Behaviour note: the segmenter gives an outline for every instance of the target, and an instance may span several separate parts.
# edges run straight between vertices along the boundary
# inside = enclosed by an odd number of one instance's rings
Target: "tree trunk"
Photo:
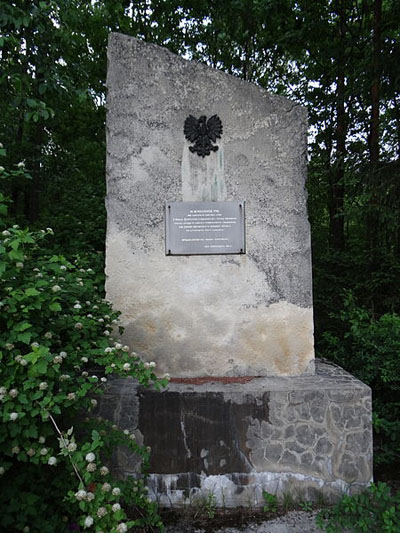
[[[376,166],[379,160],[379,114],[380,92],[381,64],[381,28],[382,6],[382,0],[374,0],[374,7],[373,32],[373,48],[372,71],[371,98],[371,114],[369,138],[369,150],[371,167]]]
[[[27,218],[30,223],[36,222],[39,216],[40,200],[41,168],[42,147],[44,143],[44,126],[41,122],[37,122],[34,137],[35,149],[31,166],[32,181],[31,181],[26,200],[26,206],[25,206]]]
[[[344,0],[338,0],[337,5],[339,42],[338,51],[336,59],[336,68],[337,72],[336,79],[337,88],[336,111],[336,167],[333,171],[331,185],[331,200],[330,221],[330,244],[334,250],[343,250],[345,245],[344,222],[344,192],[345,194],[344,180],[347,127],[347,120],[345,108],[345,68],[346,64],[345,47],[345,15]]]
[[[372,191],[367,220],[367,231],[370,251],[372,260],[375,261],[377,245],[379,238],[379,195],[378,191],[379,187],[379,172],[378,168],[379,158],[379,115],[380,93],[380,82],[382,66],[381,63],[381,28],[382,6],[382,0],[374,0],[373,29],[373,44],[372,67],[371,91],[370,95],[371,99],[371,106],[370,129],[368,139],[370,162],[370,184]]]

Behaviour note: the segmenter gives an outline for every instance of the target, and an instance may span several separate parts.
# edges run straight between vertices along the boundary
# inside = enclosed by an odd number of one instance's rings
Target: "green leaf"
[[[50,304],[49,307],[50,310],[53,311],[58,312],[56,311],[61,311],[62,309],[61,305],[57,302],[54,302]]]
[[[25,331],[25,330],[30,328],[33,326],[29,323],[27,322],[23,322],[15,326],[15,330],[21,332]]]
[[[27,396],[25,394],[21,393],[18,396],[18,398],[19,402],[23,404],[27,404],[28,402]]]
[[[29,288],[25,290],[25,294],[28,296],[36,296],[40,294],[41,293],[34,288]]]
[[[33,375],[35,375],[46,374],[48,365],[47,361],[41,359],[30,369],[30,373]]]
[[[20,333],[17,337],[17,339],[25,344],[29,344],[33,333],[26,331],[22,333]]]
[[[9,256],[12,260],[21,261],[24,259],[24,254],[22,250],[14,249],[9,252]]]

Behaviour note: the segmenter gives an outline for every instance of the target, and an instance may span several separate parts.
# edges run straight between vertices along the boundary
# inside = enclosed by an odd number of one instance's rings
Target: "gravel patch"
[[[261,524],[248,524],[244,529],[224,528],[218,530],[218,533],[319,533],[323,531],[315,525],[315,518],[318,512],[291,511],[285,515],[274,520],[262,522]]]
[[[215,533],[323,533],[315,524],[315,518],[318,511],[309,512],[301,511],[291,511],[284,515],[275,519],[258,523],[249,523],[238,528],[232,527],[226,527],[215,529]],[[181,524],[177,525],[169,526],[164,530],[168,533],[205,533],[206,529],[194,528],[189,524]]]

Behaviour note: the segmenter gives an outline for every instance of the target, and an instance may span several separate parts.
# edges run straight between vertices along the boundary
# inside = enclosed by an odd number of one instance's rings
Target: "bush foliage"
[[[358,305],[351,292],[345,292],[343,311],[333,317],[342,324],[338,329],[341,333],[326,332],[323,336],[323,346],[322,353],[345,368],[371,387],[373,391],[374,410],[375,448],[375,462],[386,463],[397,461],[400,453],[400,316],[394,313],[387,313],[375,318],[370,311]]]
[[[372,484],[366,492],[353,496],[344,496],[339,503],[334,506],[319,513],[317,520],[317,525],[328,533],[340,533],[345,530],[360,533],[367,533],[373,531],[385,533],[396,533],[400,531],[400,493],[396,495],[392,495],[389,487],[384,483]]]
[[[51,229],[33,232],[15,225],[6,227],[7,205],[3,196],[0,203],[2,219],[0,251],[1,256],[0,271],[1,280],[0,295],[0,414],[2,422],[0,429],[1,454],[0,459],[1,488],[0,505],[2,530],[53,532],[79,526],[99,532],[125,532],[129,527],[150,525],[162,528],[155,506],[149,499],[142,478],[115,481],[107,466],[107,458],[115,446],[124,445],[141,458],[144,471],[148,461],[148,451],[136,443],[134,435],[90,414],[97,404],[97,398],[103,391],[110,376],[132,376],[142,384],[164,387],[168,380],[155,377],[153,363],[143,363],[133,351],[119,342],[118,314],[102,296],[101,279],[89,265],[87,258],[70,261],[61,255],[46,255],[47,243],[54,233]],[[127,515],[128,506],[132,508],[131,517]]]

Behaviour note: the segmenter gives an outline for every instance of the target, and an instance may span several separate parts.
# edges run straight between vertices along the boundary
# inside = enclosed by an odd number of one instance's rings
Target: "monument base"
[[[101,402],[100,415],[113,420],[122,428],[135,432],[138,441],[151,447],[149,494],[163,506],[177,507],[212,497],[217,507],[234,507],[239,506],[260,507],[264,505],[263,490],[280,496],[290,492],[293,497],[302,500],[315,501],[322,497],[333,502],[344,492],[353,493],[365,488],[372,480],[372,444],[371,389],[340,368],[330,363],[317,360],[315,376],[186,379],[172,380],[167,390],[161,393],[139,387],[131,380],[115,380]],[[137,475],[137,459],[121,450],[116,452],[114,469],[120,476]]]

